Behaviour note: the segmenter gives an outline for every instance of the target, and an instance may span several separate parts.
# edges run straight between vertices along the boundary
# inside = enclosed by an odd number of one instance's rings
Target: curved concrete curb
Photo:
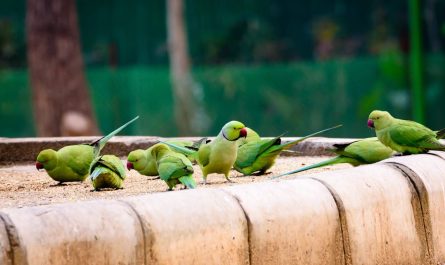
[[[432,258],[435,264],[442,264],[445,260],[445,159],[445,153],[441,152],[437,152],[430,154],[425,154],[413,156],[397,157],[386,160],[383,162],[399,169],[407,175],[414,184],[419,195],[423,214],[429,249],[432,254]]]
[[[13,264],[11,248],[10,244],[9,239],[8,233],[6,229],[6,225],[0,217],[0,264],[8,265],[12,265]]]
[[[330,190],[336,201],[340,212],[345,248],[346,264],[409,264],[416,265],[429,264],[428,249],[426,245],[424,226],[417,195],[407,179],[400,171],[384,165],[370,165],[351,169],[334,171],[311,175],[310,177],[321,182]]]
[[[439,153],[392,158],[373,165],[301,176],[294,180],[274,181],[216,189],[202,189],[161,193],[115,200],[102,200],[25,208],[0,210],[0,263],[9,265],[24,264],[349,264],[371,264],[404,265],[443,264],[445,260],[445,158],[445,153]]]
[[[192,191],[185,191],[156,194],[125,199],[123,200],[135,210],[142,221],[145,241],[146,264],[249,264],[247,226],[244,214],[237,202],[233,197],[219,190],[194,190]]]
[[[2,219],[8,218],[12,223],[8,230],[14,229],[18,238],[17,246],[13,247],[12,256],[13,264],[121,264],[143,264],[143,253],[144,253],[141,227],[135,214],[129,207],[122,203],[114,201],[93,201],[81,203],[43,206],[19,209],[3,209],[1,213]]]
[[[344,264],[344,254],[339,216],[336,205],[329,191],[319,182],[309,179],[304,179],[274,183],[262,183],[245,186],[237,186],[224,189],[237,198],[246,215],[249,226],[249,240],[251,264]]]

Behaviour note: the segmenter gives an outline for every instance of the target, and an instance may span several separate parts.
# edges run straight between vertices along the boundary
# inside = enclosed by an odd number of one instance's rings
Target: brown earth
[[[59,185],[53,180],[43,171],[38,172],[33,164],[9,164],[0,167],[0,208],[29,206],[97,199],[114,199],[128,196],[159,192],[165,192],[168,186],[161,180],[141,175],[134,170],[130,171],[124,183],[124,189],[118,190],[105,190],[98,192],[91,192],[92,188],[91,184],[88,179],[82,183],[68,183],[64,185]],[[226,186],[265,181],[275,175],[293,170],[302,166],[311,164],[329,158],[327,157],[304,157],[280,157],[272,169],[270,174],[259,176],[248,176],[246,177],[235,171],[230,172],[233,183],[227,182],[223,175],[219,175],[213,174],[208,176],[207,185],[201,185],[202,176],[199,167],[195,165],[195,178],[198,184],[198,189]],[[322,171],[351,167],[350,165],[344,164],[331,166],[300,173],[298,174],[310,174]]]

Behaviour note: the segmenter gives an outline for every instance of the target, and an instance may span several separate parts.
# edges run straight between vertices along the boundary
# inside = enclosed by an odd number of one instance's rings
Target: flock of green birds
[[[138,149],[129,153],[127,159],[127,170],[137,170],[141,175],[158,176],[168,185],[168,190],[173,190],[179,183],[190,189],[197,187],[193,176],[194,170],[191,163],[197,163],[202,171],[203,175],[203,183],[206,184],[207,176],[213,173],[223,174],[230,183],[229,172],[233,168],[244,175],[265,174],[273,165],[280,153],[306,139],[339,127],[340,125],[317,132],[288,143],[281,143],[281,136],[273,138],[262,138],[253,130],[238,121],[231,121],[224,125],[219,134],[211,141],[206,138],[196,142],[184,141],[161,141],[145,150]],[[445,145],[438,140],[445,136],[445,129],[434,131],[416,122],[394,118],[388,112],[375,110],[369,115],[368,126],[374,129],[377,137],[367,138],[344,144],[334,144],[332,151],[338,155],[334,158],[273,177],[277,178],[318,167],[341,163],[348,163],[355,166],[377,162],[390,157],[397,152],[402,155],[424,153],[430,150],[445,150]],[[52,179],[60,183],[77,181],[82,183],[88,176],[95,190],[106,188],[121,189],[126,176],[125,167],[121,160],[114,155],[100,155],[101,150],[112,137],[138,118],[138,116],[109,134],[89,144],[72,145],[64,147],[58,150],[46,149],[40,152],[35,165],[38,170],[44,169]]]

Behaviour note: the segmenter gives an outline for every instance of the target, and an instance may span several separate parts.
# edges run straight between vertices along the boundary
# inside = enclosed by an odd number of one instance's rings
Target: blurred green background
[[[387,109],[396,117],[412,119],[412,104],[409,68],[409,28],[408,1],[381,1],[325,0],[305,1],[283,0],[186,0],[186,20],[194,77],[203,90],[204,107],[210,119],[210,127],[201,135],[215,135],[226,121],[234,119],[240,120],[263,135],[275,135],[287,131],[292,135],[303,135],[319,129],[341,123],[345,126],[329,135],[341,137],[362,137],[374,134],[366,126],[367,116],[372,109]],[[127,130],[128,134],[145,135],[178,136],[178,130],[174,122],[173,101],[169,73],[166,39],[166,17],[165,2],[161,0],[129,0],[125,1],[77,0],[80,33],[86,71],[95,111],[101,131],[108,132],[137,114],[142,118]],[[0,137],[20,137],[35,136],[34,123],[26,61],[25,20],[25,1],[1,0],[0,6]],[[425,83],[423,87],[426,104],[426,126],[436,129],[445,127],[445,115],[441,101],[445,99],[445,57],[443,53],[445,37],[445,0],[422,1],[421,14],[426,14],[422,20]]]

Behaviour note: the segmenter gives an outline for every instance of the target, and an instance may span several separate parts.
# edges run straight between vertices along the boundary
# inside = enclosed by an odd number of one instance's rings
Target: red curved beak
[[[240,137],[246,137],[247,135],[247,130],[244,128],[240,130]]]
[[[134,169],[133,164],[131,162],[127,162],[127,168],[130,172],[131,169]]]
[[[44,165],[42,163],[38,162],[37,161],[35,165],[37,170],[39,170],[44,169]]]
[[[373,120],[369,119],[368,118],[367,125],[369,128],[374,128],[374,124]]]

